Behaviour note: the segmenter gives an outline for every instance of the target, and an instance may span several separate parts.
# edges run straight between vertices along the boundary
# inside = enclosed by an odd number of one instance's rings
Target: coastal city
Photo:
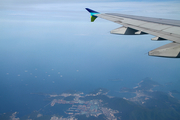
[[[152,88],[157,87],[163,87],[162,85],[150,79],[143,79],[136,87],[132,88],[127,88],[125,87],[120,89],[119,93],[126,93],[130,95],[122,98],[109,96],[108,90],[104,88],[100,88],[95,90],[88,94],[84,94],[83,92],[78,92],[74,90],[69,90],[64,92],[60,94],[55,93],[51,94],[43,93],[31,93],[32,95],[45,96],[43,100],[46,102],[40,109],[32,111],[33,112],[19,118],[19,112],[3,113],[0,118],[2,120],[8,118],[11,120],[124,120],[139,119],[139,114],[145,114],[148,116],[142,116],[142,120],[147,119],[152,117],[151,114],[154,114],[153,120],[156,120],[157,117],[161,117],[161,115],[167,116],[167,117],[171,115],[168,110],[174,110],[178,111],[180,107],[179,100],[178,100],[171,96],[168,93],[156,91],[157,90]],[[165,113],[159,115],[159,112],[155,111],[158,109],[159,110],[165,109]],[[179,94],[177,90],[172,90],[174,91],[170,91],[172,95]],[[172,115],[173,120],[180,117],[173,117]],[[149,106],[153,108],[145,108]],[[160,119],[163,120],[165,119]]]
[[[58,118],[54,116],[50,119],[53,120],[75,120],[75,116],[78,115],[86,115],[86,117],[88,117],[92,116],[97,117],[101,115],[103,115],[109,120],[117,120],[117,119],[114,114],[119,113],[119,111],[104,107],[102,103],[103,101],[100,99],[95,99],[88,101],[81,100],[79,99],[85,97],[80,95],[84,93],[76,94],[66,94],[64,93],[60,95],[51,95],[51,97],[64,96],[65,98],[68,97],[73,96],[74,98],[73,100],[69,101],[67,101],[63,99],[53,99],[51,103],[51,107],[55,106],[57,104],[71,104],[72,106],[68,109],[65,112],[65,114],[69,115],[69,117],[65,119],[66,118]],[[88,94],[85,96],[96,96],[102,94],[108,94],[106,93],[102,93],[100,88],[99,92],[98,92],[94,94]]]

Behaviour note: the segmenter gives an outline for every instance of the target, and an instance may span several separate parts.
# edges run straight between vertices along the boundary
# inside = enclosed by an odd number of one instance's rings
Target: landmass
[[[70,90],[64,92],[60,94],[38,94],[40,95],[44,95],[46,99],[49,103],[39,110],[36,110],[29,114],[22,117],[15,117],[19,113],[16,112],[9,114],[4,114],[0,116],[0,120],[4,120],[8,115],[10,120],[171,120],[178,120],[180,117],[180,101],[172,96],[172,93],[179,94],[178,90],[173,90],[168,93],[159,91],[153,89],[162,85],[156,82],[149,78],[145,78],[140,82],[133,88],[129,88],[125,87],[120,89],[119,93],[135,94],[137,95],[129,98],[121,98],[108,95],[109,90],[102,88],[96,89],[88,94],[85,94],[82,92]]]

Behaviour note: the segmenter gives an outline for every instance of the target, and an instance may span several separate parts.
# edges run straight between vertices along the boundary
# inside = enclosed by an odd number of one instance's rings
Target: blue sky
[[[30,84],[27,79],[30,78],[24,76],[26,69],[29,76],[32,72],[33,78],[32,82],[40,84],[45,84],[47,80],[51,81],[51,84],[58,82],[53,79],[55,78],[49,79],[45,73],[49,71],[52,78],[55,73],[61,72],[58,79],[62,79],[67,82],[67,88],[71,86],[75,83],[81,83],[85,86],[90,85],[91,89],[98,87],[108,87],[106,84],[102,85],[103,81],[110,79],[117,78],[123,79],[132,82],[132,86],[140,80],[146,77],[152,77],[153,79],[162,83],[179,80],[180,76],[179,71],[180,66],[179,59],[174,59],[154,57],[148,56],[147,53],[151,50],[168,43],[170,41],[159,42],[151,41],[152,35],[136,36],[129,36],[113,35],[108,32],[122,26],[102,19],[98,19],[93,23],[90,22],[90,15],[84,8],[88,7],[103,13],[106,12],[113,12],[136,15],[154,17],[158,17],[172,19],[180,19],[180,15],[179,2],[158,2],[160,1],[152,2],[139,2],[135,1],[123,2],[101,2],[90,1],[74,3],[70,1],[68,2],[59,2],[53,1],[49,3],[39,1],[37,2],[28,2],[24,3],[19,0],[14,3],[10,1],[1,1],[0,16],[1,33],[0,34],[0,53],[2,57],[0,59],[1,66],[0,70],[4,80],[1,81],[2,84],[11,85],[11,82],[19,82],[23,85],[27,85]],[[7,82],[6,80],[9,75],[12,81]],[[74,88],[79,88],[78,84]]]

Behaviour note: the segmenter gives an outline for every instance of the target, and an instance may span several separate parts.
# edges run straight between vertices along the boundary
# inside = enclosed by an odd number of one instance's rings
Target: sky
[[[89,92],[98,87],[105,87],[109,89],[114,89],[118,90],[122,87],[127,86],[131,87],[135,86],[138,82],[146,77],[150,77],[154,80],[163,84],[167,82],[174,82],[180,79],[179,69],[180,69],[179,59],[155,57],[148,56],[147,52],[165,44],[170,43],[170,41],[151,41],[152,35],[130,36],[114,35],[109,33],[110,31],[121,26],[121,25],[105,20],[99,18],[93,23],[90,22],[90,14],[84,9],[88,7],[102,13],[119,13],[143,16],[163,18],[174,19],[180,20],[180,2],[176,1],[127,1],[93,1],[86,0],[75,2],[70,0],[68,1],[49,0],[29,1],[24,2],[20,0],[13,1],[9,0],[1,0],[0,11],[0,63],[0,93],[0,99],[7,95],[6,99],[11,99],[10,95],[19,94],[23,94],[33,92],[49,92],[49,93],[61,91],[68,89],[74,89]],[[108,79],[116,79],[118,78],[128,82],[126,85],[109,85]],[[6,101],[4,98],[2,102]]]

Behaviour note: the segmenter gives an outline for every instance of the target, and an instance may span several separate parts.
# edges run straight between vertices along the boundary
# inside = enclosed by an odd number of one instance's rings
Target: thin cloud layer
[[[40,4],[44,3],[42,4],[49,3],[73,3],[88,2],[114,2],[112,1],[116,2],[118,0],[1,0],[0,3],[3,4],[37,4],[42,3]]]
[[[36,4],[16,5],[9,5],[8,7],[4,8],[4,11],[0,13],[1,17],[1,19],[7,19],[14,20],[18,19],[25,20],[39,20],[48,21],[55,20],[60,21],[64,20],[68,21],[75,20],[87,20],[88,17],[89,19],[89,14],[84,8],[88,7],[96,10],[102,13],[108,13],[106,12],[113,13],[120,13],[136,15],[153,17],[157,17],[175,19],[180,19],[180,15],[179,17],[180,12],[179,5],[180,7],[180,2],[175,2],[177,3],[171,2],[120,2],[108,2],[98,3],[93,2],[89,3],[62,3],[40,4]]]
[[[1,5],[12,4],[38,4],[42,3],[40,4],[51,3],[80,3],[84,2],[82,3],[89,2],[97,2],[95,3],[100,2],[161,2],[170,1],[172,2],[171,0],[1,0],[0,3]],[[173,0],[174,3],[175,1],[179,1],[177,0]]]

